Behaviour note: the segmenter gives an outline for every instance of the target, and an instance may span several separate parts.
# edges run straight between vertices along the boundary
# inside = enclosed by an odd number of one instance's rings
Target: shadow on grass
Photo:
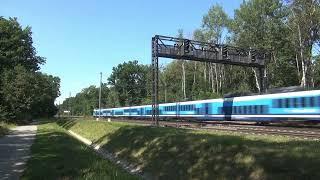
[[[58,120],[57,123],[58,125],[68,130],[77,123],[76,120],[74,120],[66,118],[62,118]]]
[[[153,174],[156,178],[163,179],[320,179],[320,173],[318,169],[320,165],[320,144],[317,142],[291,141],[281,141],[277,142],[273,141],[244,138],[240,136],[197,133],[186,130],[171,128],[135,127],[126,126],[120,128],[112,134],[107,135],[109,140],[103,147],[123,158],[140,165],[146,171]],[[97,140],[101,142],[104,137]]]
[[[34,143],[31,149],[32,155],[31,159],[27,162],[27,168],[23,175],[22,179],[137,179],[105,160],[101,158],[88,147],[71,137],[55,123],[52,123],[40,126]]]

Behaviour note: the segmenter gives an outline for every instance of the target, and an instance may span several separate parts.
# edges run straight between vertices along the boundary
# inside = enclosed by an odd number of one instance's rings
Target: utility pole
[[[71,105],[72,107],[71,102],[71,92],[69,92],[69,117],[70,119],[72,110],[71,107],[72,109]]]
[[[99,96],[99,116],[98,121],[100,119],[101,115],[101,90],[102,86],[101,88],[102,84],[102,72],[100,72],[100,83]]]

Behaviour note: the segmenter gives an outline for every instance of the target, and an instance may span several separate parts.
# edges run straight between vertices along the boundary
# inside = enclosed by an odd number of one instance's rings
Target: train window
[[[310,107],[314,107],[315,105],[315,97],[310,97],[309,99],[309,103]]]
[[[301,101],[301,107],[306,107],[306,99],[307,98],[303,97],[299,100]]]
[[[298,99],[296,98],[292,98],[292,103],[294,108],[297,108],[298,106]]]
[[[245,111],[244,109],[244,114],[248,114],[249,110],[249,106],[244,106],[245,108],[244,107]]]
[[[267,114],[267,106],[263,105],[261,105],[261,113],[263,114]]]
[[[282,101],[284,101],[284,108],[289,108],[289,100],[290,99],[286,98]]]
[[[278,99],[278,108],[282,108],[283,107],[282,100],[283,99]]]
[[[264,110],[263,105],[259,105],[260,113],[260,114],[264,114]]]
[[[317,99],[317,106],[320,107],[320,96],[318,96]]]
[[[256,112],[257,114],[261,114],[261,106],[259,105],[257,106],[256,107]]]
[[[254,104],[253,108],[252,112],[253,110],[252,114],[257,114],[257,106],[255,105]]]

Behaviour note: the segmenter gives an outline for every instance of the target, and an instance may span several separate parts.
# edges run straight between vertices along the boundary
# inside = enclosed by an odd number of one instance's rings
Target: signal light
[[[223,59],[227,59],[228,57],[228,50],[227,46],[223,46],[222,49],[222,57]]]
[[[249,53],[249,57],[252,62],[255,62],[256,60],[256,53],[255,52],[250,50]]]
[[[184,53],[189,53],[190,52],[189,48],[190,50],[190,40],[184,40]]]

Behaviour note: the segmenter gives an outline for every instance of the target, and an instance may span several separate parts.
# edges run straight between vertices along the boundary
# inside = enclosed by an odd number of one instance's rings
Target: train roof
[[[298,86],[290,86],[290,87],[272,88],[267,90],[267,92],[261,94],[261,93],[243,92],[229,93],[224,95],[223,98],[241,97],[244,96],[252,96],[263,95],[274,94],[283,93],[307,91],[317,90],[319,89],[309,89]]]

